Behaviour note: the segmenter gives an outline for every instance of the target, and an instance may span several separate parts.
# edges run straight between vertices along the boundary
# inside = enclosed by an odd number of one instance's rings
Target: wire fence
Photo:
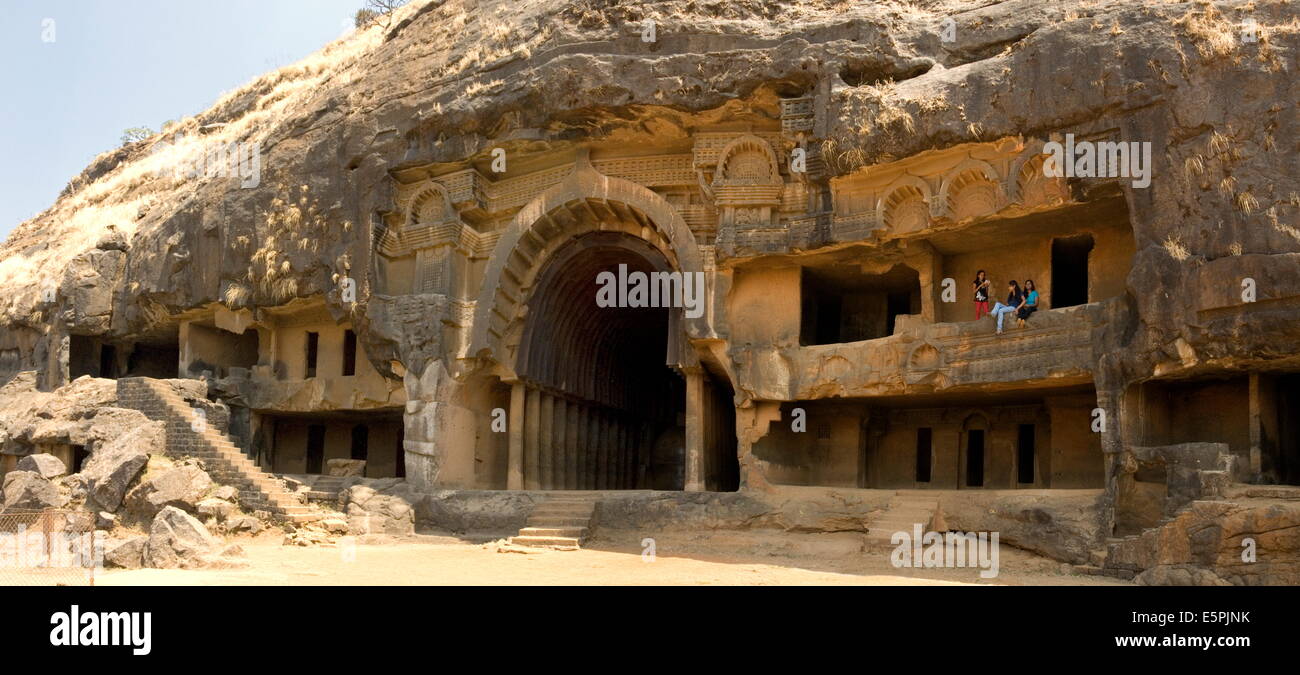
[[[102,562],[102,537],[96,535],[94,514],[86,511],[58,510],[11,510],[0,513],[0,586],[93,586],[96,570]]]

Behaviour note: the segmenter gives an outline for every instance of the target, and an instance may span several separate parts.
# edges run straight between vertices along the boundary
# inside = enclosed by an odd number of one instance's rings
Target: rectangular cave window
[[[353,330],[346,330],[344,334],[342,376],[354,376],[356,372],[357,342],[357,337]]]
[[[1035,480],[1035,424],[1021,424],[1019,426],[1017,452],[1018,482],[1022,484],[1033,484]]]
[[[973,429],[967,431],[966,474],[966,487],[982,487],[984,483],[984,430],[978,429]]]
[[[1051,259],[1051,308],[1060,308],[1086,304],[1089,300],[1089,262],[1090,254],[1094,247],[1094,241],[1091,235],[1086,234],[1076,236],[1053,239]]]
[[[883,274],[863,274],[859,266],[838,265],[803,269],[801,279],[801,345],[817,345],[855,342],[886,337],[895,332],[898,316],[919,314],[921,310],[921,294],[918,271],[899,263]]]
[[[317,368],[319,345],[319,333],[313,332],[306,332],[306,355],[305,378],[313,378],[317,376]]]
[[[929,483],[931,479],[932,447],[932,428],[919,428],[917,432],[916,453],[916,483]]]
[[[306,463],[305,474],[323,474],[324,458],[325,427],[321,425],[310,425],[308,429],[306,455]]]

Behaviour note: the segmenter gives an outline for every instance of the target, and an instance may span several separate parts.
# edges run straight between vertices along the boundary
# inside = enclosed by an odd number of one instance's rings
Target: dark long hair
[[[1036,286],[1032,279],[1027,279],[1025,283],[1025,292],[1026,294],[1031,291],[1036,291]]]
[[[985,270],[980,269],[982,270],[978,270],[975,278],[973,282],[974,284],[979,285],[983,281],[987,281],[987,276]]]

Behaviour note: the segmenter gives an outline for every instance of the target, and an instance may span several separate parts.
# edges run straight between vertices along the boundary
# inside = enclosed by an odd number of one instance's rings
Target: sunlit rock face
[[[290,67],[265,75],[160,136],[99,156],[47,212],[19,226],[0,251],[0,374],[49,392],[82,376],[202,379],[228,412],[227,432],[268,471],[325,474],[330,459],[365,460],[365,477],[403,477],[416,488],[767,490],[783,484],[862,489],[1096,490],[1094,537],[1137,534],[1199,499],[1232,499],[1231,485],[1300,485],[1300,191],[1296,77],[1300,10],[1284,1],[1195,6],[1123,2],[885,3],[835,2],[451,2],[418,2]],[[1015,314],[978,318],[972,281],[985,270],[989,305],[1010,300],[1008,282],[1033,280],[1040,304],[1021,325]],[[621,272],[656,293],[615,292],[612,305],[598,296],[600,274]],[[37,451],[31,433],[8,431],[8,457]]]

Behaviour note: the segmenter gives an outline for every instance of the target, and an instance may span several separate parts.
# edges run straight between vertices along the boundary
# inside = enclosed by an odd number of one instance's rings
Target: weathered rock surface
[[[127,495],[126,504],[129,511],[137,518],[143,521],[150,521],[159,512],[167,507],[175,507],[192,514],[199,512],[198,506],[213,486],[211,478],[195,460],[187,460],[143,480]]]
[[[206,567],[210,556],[218,551],[221,544],[220,540],[212,535],[201,522],[176,507],[166,506],[158,514],[151,525],[144,559],[147,567],[167,569],[180,568],[188,569]]]
[[[131,483],[148,462],[150,449],[162,449],[165,444],[165,435],[163,422],[143,424],[92,454],[81,474],[85,478],[89,496],[98,506],[107,511],[116,511],[121,505]]]
[[[22,458],[17,465],[18,471],[27,471],[36,473],[47,479],[53,479],[66,474],[67,468],[61,460],[49,454],[35,454]]]
[[[944,492],[940,505],[942,516],[949,530],[965,532],[999,532],[1000,543],[1025,549],[1064,562],[1083,564],[1090,562],[1092,551],[1100,547],[1102,534],[1099,516],[1101,490],[1078,490],[1076,495],[1068,496],[1058,491],[1051,493],[1040,491],[974,491]]]
[[[134,536],[126,538],[114,538],[106,539],[103,546],[104,563],[106,567],[112,567],[128,569],[137,569],[144,566],[144,556],[149,537],[145,536]]]
[[[1153,585],[1170,584],[1220,585],[1219,580],[1235,585],[1300,585],[1300,502],[1248,499],[1235,501],[1195,501],[1160,526],[1110,545],[1105,563],[1107,568],[1137,572],[1139,582]]]
[[[387,494],[378,492],[372,487],[358,485],[349,488],[340,495],[340,503],[345,508],[349,529],[356,534],[383,534],[398,535],[413,534],[415,530],[415,510],[412,503],[419,498],[399,490]]]
[[[257,534],[262,531],[265,527],[264,523],[253,516],[239,515],[227,519],[224,523],[224,528],[227,533],[234,534]]]
[[[38,473],[27,471],[12,471],[4,476],[3,485],[3,502],[4,510],[38,510],[50,508],[60,508],[67,504],[67,498],[62,495],[55,484]]]
[[[213,519],[216,521],[223,521],[235,511],[235,505],[227,501],[214,498],[200,500],[195,506],[196,512],[202,515]]]

